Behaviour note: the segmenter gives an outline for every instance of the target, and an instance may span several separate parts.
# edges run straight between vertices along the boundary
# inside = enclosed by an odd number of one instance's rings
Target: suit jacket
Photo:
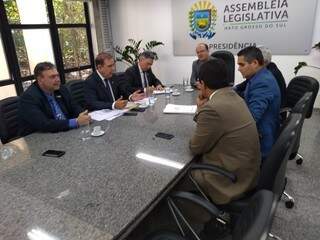
[[[267,66],[267,68],[272,74],[275,78],[277,82],[278,86],[280,90],[281,102],[281,107],[285,107],[286,105],[286,83],[284,78],[281,72],[278,68],[276,64],[272,62],[270,62]]]
[[[108,87],[106,88],[97,72],[93,72],[85,81],[84,88],[85,99],[87,108],[91,111],[95,110],[106,109],[112,109],[113,99],[110,91]],[[125,100],[129,97],[130,93],[126,84],[125,83],[123,74],[117,75],[114,74],[109,81],[111,85],[113,92],[115,100],[116,100],[122,96]]]
[[[196,130],[191,139],[190,144],[191,151],[195,154],[203,154],[201,162],[218,166],[237,175],[237,182],[233,183],[225,177],[220,175],[201,171],[195,171],[193,175],[202,188],[212,199],[216,204],[225,204],[242,196],[242,194],[250,190],[256,186],[260,167],[260,159],[259,138],[255,123],[243,99],[234,92],[231,88],[227,87],[218,90],[208,102],[203,106],[199,108],[195,118],[197,125]]]
[[[252,115],[256,122],[260,138],[261,151],[262,155],[262,159],[265,159],[268,155],[273,145],[277,138],[280,124],[280,104],[281,100],[280,91],[277,82],[271,72],[265,68],[260,69],[254,76],[249,79],[244,92],[244,98]]]
[[[281,103],[281,107],[285,107],[286,105],[286,83],[284,78],[281,72],[278,68],[276,64],[272,62],[270,62],[266,67],[272,74],[276,80],[279,88],[280,89]],[[246,80],[236,86],[235,89],[239,94],[239,95],[244,94],[244,91],[246,87],[248,80]],[[243,98],[243,95],[242,96]]]
[[[139,89],[143,90],[141,77],[139,69],[138,64],[135,64],[127,69],[125,72],[126,82],[128,83],[131,92],[135,91]],[[153,73],[151,69],[151,68],[146,72],[149,86],[153,86],[162,85],[161,81],[158,79],[156,77]]]
[[[35,82],[23,93],[20,99],[18,111],[20,132],[21,136],[29,134],[36,131],[45,132],[56,132],[69,130],[69,119],[76,118],[82,110],[81,107],[74,103],[68,90],[63,86],[60,87],[60,89],[54,92],[55,97],[60,107],[66,118],[66,120],[57,120],[55,119],[50,105],[43,91],[39,87],[37,82]]]

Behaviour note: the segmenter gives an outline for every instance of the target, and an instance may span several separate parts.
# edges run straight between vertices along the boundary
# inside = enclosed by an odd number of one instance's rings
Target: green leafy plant
[[[114,49],[115,49],[115,51],[118,55],[116,58],[117,61],[120,61],[125,63],[128,65],[133,65],[137,62],[139,54],[144,51],[153,49],[153,48],[157,46],[164,45],[162,42],[159,42],[154,40],[147,42],[143,48],[141,50],[141,46],[142,40],[136,41],[133,39],[128,39],[128,44],[123,48],[117,45]],[[158,56],[156,52],[153,52],[155,56],[155,60],[157,60]]]
[[[304,67],[309,67],[313,68],[320,69],[320,67],[307,64],[306,62],[298,62],[298,64],[294,69],[294,74],[296,75],[301,68]],[[320,52],[320,42],[319,42],[313,46],[313,48],[319,50]]]

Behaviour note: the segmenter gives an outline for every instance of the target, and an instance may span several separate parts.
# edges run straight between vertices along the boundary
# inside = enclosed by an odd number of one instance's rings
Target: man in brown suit
[[[228,86],[227,77],[227,71],[225,63],[219,59],[213,59],[203,64],[200,69],[199,80],[200,93],[197,99],[197,104],[198,108],[195,118],[197,125],[196,129],[190,141],[190,149],[195,154],[202,154],[202,158],[201,162],[218,166],[230,172],[234,173],[237,177],[237,182],[233,183],[226,177],[204,171],[196,171],[193,176],[205,193],[217,204],[226,204],[231,201],[240,197],[246,192],[252,189],[256,185],[260,167],[260,150],[258,134],[255,122],[250,113],[244,100],[240,97]]]

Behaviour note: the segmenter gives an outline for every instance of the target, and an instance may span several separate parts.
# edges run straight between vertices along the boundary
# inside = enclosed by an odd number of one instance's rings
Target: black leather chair
[[[19,97],[10,97],[4,99],[0,101],[0,136],[2,143],[6,143],[19,137],[18,130],[19,132],[18,121],[18,107]]]
[[[319,88],[319,82],[315,79],[311,77],[307,76],[297,76],[291,80],[287,88],[287,92],[286,107],[281,111],[285,111],[301,113],[301,105],[295,108],[300,99],[308,92],[312,92],[312,94],[308,108],[308,109],[303,118],[310,118],[312,115],[315,100],[317,96]],[[300,140],[300,133],[298,136],[296,145],[293,152],[290,157],[290,160],[297,157],[296,162],[299,166],[303,161],[303,156],[298,153],[299,146]]]
[[[66,87],[67,87],[70,93],[73,100],[74,101],[79,105],[84,108],[85,108],[84,88],[84,80],[73,80],[66,83]]]
[[[247,206],[242,211],[231,230],[231,236],[233,240],[263,240],[267,239],[272,224],[273,192],[266,190],[262,190],[255,193],[251,198]],[[220,213],[221,213],[215,205],[196,195],[185,192],[173,192],[168,199],[168,205],[170,206],[171,212],[179,228],[181,235],[171,232],[165,231],[156,233],[146,239],[151,240],[170,240],[193,239],[189,236],[193,236],[196,240],[201,238],[195,229],[191,225],[183,214],[177,203],[179,200],[188,201],[197,206],[202,208],[210,214],[214,218],[219,217]],[[205,236],[208,240],[211,236]]]
[[[310,118],[312,115],[314,103],[318,93],[319,87],[319,82],[314,78],[307,76],[297,76],[292,79],[289,83],[287,88],[287,92],[286,107],[292,109],[296,104],[303,96],[306,92],[312,92],[313,94],[309,108],[306,115],[306,118]]]
[[[235,73],[235,61],[234,56],[231,52],[222,50],[220,51],[216,51],[211,54],[212,57],[218,58],[224,60],[225,64],[226,63],[228,71],[228,79],[230,86],[232,86],[234,85]]]
[[[169,207],[178,225],[180,231],[184,236],[191,233],[194,237],[197,231],[192,229],[190,224],[176,205],[173,199],[179,198],[182,201],[188,201],[198,205],[205,209],[212,215],[221,221],[232,227],[232,239],[266,239],[268,235],[274,239],[281,239],[273,234],[264,234],[269,231],[270,225],[278,203],[284,191],[286,182],[285,174],[287,166],[287,162],[295,139],[297,130],[301,124],[301,114],[292,113],[288,118],[286,123],[282,131],[272,149],[268,157],[262,165],[259,179],[257,187],[251,191],[245,194],[243,198],[233,201],[229,204],[216,206],[204,192],[192,177],[191,173],[196,170],[199,171],[203,170],[208,173],[219,174],[227,178],[232,182],[236,182],[237,178],[234,174],[219,167],[208,164],[192,164],[190,168],[189,175],[199,192],[176,192],[170,195],[168,202]],[[264,214],[263,222],[267,219],[268,224],[263,227],[260,224],[260,220],[246,221],[243,215],[257,216],[254,212],[259,204],[252,202],[261,191],[265,192],[272,191],[271,198],[268,204],[264,204],[269,207],[268,214]],[[229,223],[221,215],[222,211],[228,212],[235,221],[235,224]],[[159,234],[154,238],[150,240],[160,239],[175,239],[172,234],[167,238],[167,233]],[[254,236],[247,233],[252,228]],[[256,222],[258,225],[253,226],[248,223]],[[183,231],[187,227],[187,231]]]
[[[302,131],[303,124],[306,117],[310,110],[310,105],[312,104],[313,98],[313,93],[311,92],[306,92],[302,97],[291,110],[290,112],[293,113],[298,113],[302,114],[302,123],[300,128],[298,129],[297,134],[293,148],[289,158],[289,160],[293,160],[298,154],[299,158],[296,159],[296,163],[299,165],[302,164],[303,160],[303,158],[298,152],[300,145],[300,139]]]
[[[296,137],[293,143],[293,148],[292,146],[291,152],[289,156],[289,160],[293,160],[298,153],[298,152],[300,145],[300,139],[303,126],[304,120],[309,109],[309,107],[311,103],[313,93],[312,92],[308,92],[303,95],[303,96],[290,111],[288,114],[295,113],[301,114],[301,123],[298,128],[296,133]],[[289,201],[286,201],[286,207],[291,209],[294,205],[294,198],[285,191],[283,193]],[[302,159],[300,158],[296,160],[297,165],[302,163]]]
[[[284,192],[286,184],[286,176],[287,162],[293,146],[297,131],[301,125],[302,114],[292,113],[287,120],[286,124],[274,145],[268,157],[263,163],[261,167],[260,176],[256,188],[248,193],[242,198],[231,202],[231,203],[219,207],[235,215],[241,211],[248,203],[248,201],[254,192],[265,189],[273,192],[275,197],[275,204],[279,201]],[[191,172],[197,170],[211,172],[214,174],[219,174],[224,176],[233,182],[236,182],[236,177],[234,174],[216,166],[208,164],[194,164],[190,166],[189,176],[203,197],[210,201],[209,197],[204,192],[192,177]],[[287,200],[291,202],[291,199]]]

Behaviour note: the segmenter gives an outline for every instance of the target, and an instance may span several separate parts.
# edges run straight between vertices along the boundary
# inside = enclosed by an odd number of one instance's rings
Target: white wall
[[[172,23],[171,6],[171,0],[110,0],[111,17],[114,45],[124,46],[128,38],[139,39],[146,41],[155,40],[162,41],[165,45],[158,48],[159,60],[154,63],[153,70],[162,82],[166,84],[178,83],[182,83],[182,77],[191,75],[191,67],[192,61],[197,57],[173,57]],[[294,76],[294,68],[299,61],[305,61],[311,65],[315,65],[320,67],[320,51],[313,50],[310,55],[298,56],[273,56],[273,60],[278,66],[282,72],[288,83]],[[318,2],[313,38],[313,45],[320,41],[320,3]],[[310,68],[304,68],[300,70],[299,74],[303,75],[307,75],[315,77],[320,81],[320,70],[314,70]],[[236,70],[236,75],[235,82],[238,83],[242,81],[241,75]],[[118,71],[124,70],[127,66],[118,62]],[[320,98],[318,96],[315,107],[320,107]]]

